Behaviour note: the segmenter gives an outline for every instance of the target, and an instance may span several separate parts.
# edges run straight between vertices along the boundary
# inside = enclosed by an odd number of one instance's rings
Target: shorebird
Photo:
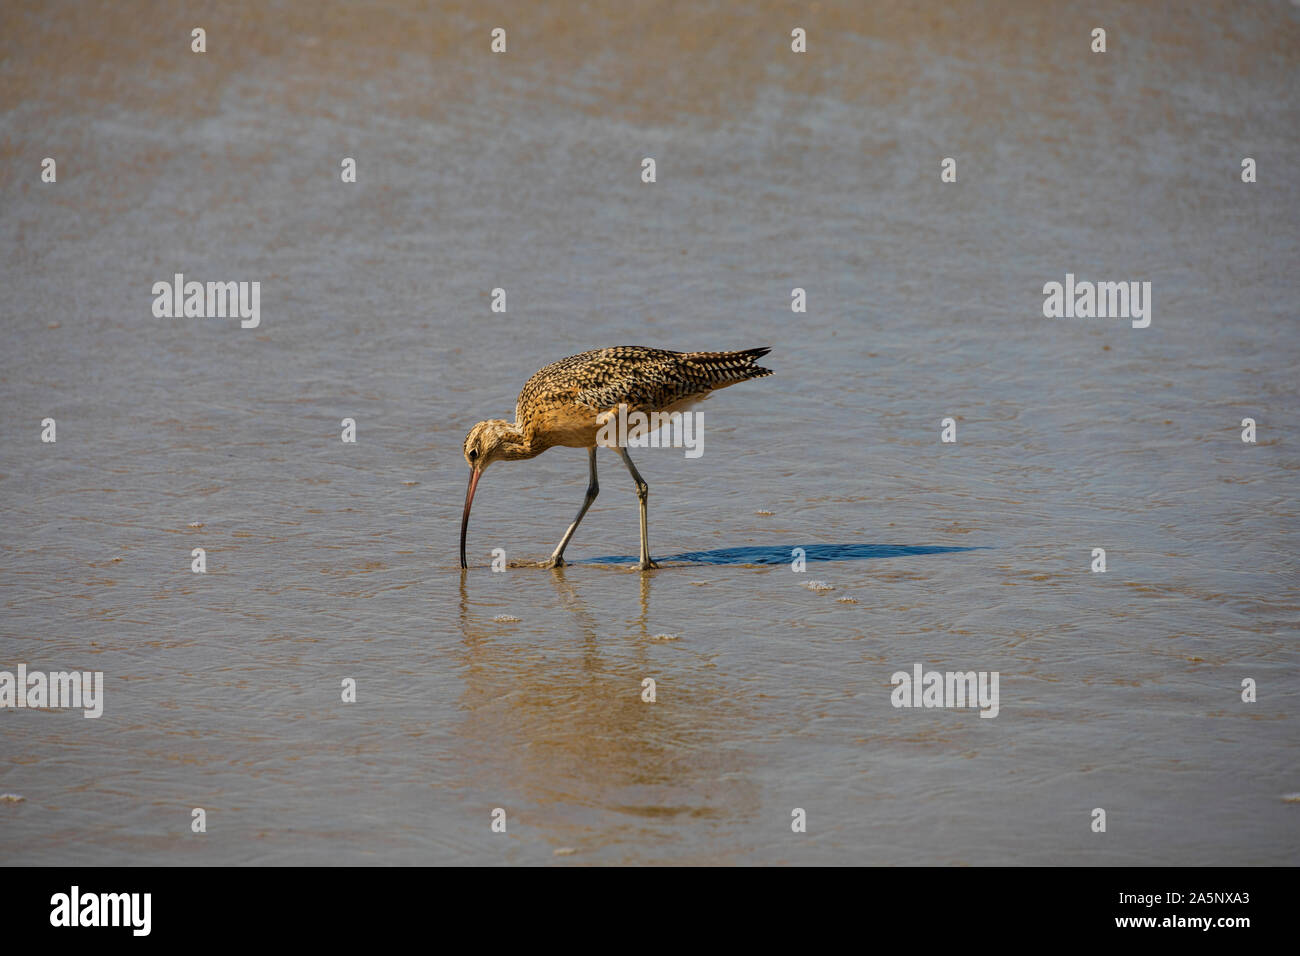
[[[466,535],[472,502],[482,473],[495,461],[529,459],[554,446],[586,448],[589,453],[589,484],[580,509],[544,567],[563,567],[563,552],[598,493],[596,450],[601,427],[616,411],[670,414],[686,410],[718,389],[773,373],[753,363],[770,351],[769,347],[726,352],[678,352],[631,345],[594,350],[565,358],[538,371],[525,384],[518,398],[514,423],[499,419],[478,422],[468,433],[462,451],[471,470],[465,499],[460,542],[461,567],[466,569]],[[623,446],[615,448],[635,482],[639,506],[640,540],[640,571],[658,567],[649,555],[647,527],[648,487]]]

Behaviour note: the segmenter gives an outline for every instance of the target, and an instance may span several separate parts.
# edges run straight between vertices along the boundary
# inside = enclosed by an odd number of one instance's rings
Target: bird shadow
[[[806,562],[822,562],[877,559],[909,556],[954,553],[986,549],[978,547],[866,544],[806,544],[808,545],[734,547],[657,557],[656,561],[712,565],[776,565],[790,563],[795,557],[795,548],[802,549]],[[572,564],[623,564],[639,562],[639,556],[604,556],[573,560]]]

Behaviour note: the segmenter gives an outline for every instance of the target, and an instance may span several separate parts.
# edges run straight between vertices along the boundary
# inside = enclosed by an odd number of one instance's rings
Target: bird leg
[[[616,450],[627,467],[636,484],[639,507],[640,531],[640,561],[638,568],[642,571],[659,568],[657,564],[650,559],[648,544],[647,513],[648,486],[637,470],[625,448],[617,446]]]
[[[597,496],[599,491],[596,463],[596,449],[592,447],[589,451],[589,484],[586,491],[584,501],[574,520],[569,527],[553,553],[549,561],[541,563],[543,567],[552,568],[564,566],[563,553],[566,547],[586,513]]]

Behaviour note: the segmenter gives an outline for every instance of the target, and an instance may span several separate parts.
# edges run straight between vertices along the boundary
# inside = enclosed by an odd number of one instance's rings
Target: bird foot
[[[648,560],[639,563],[636,568],[640,571],[655,570],[660,569],[660,565],[652,560]]]
[[[544,561],[539,562],[537,566],[544,569],[550,569],[561,568],[565,566],[565,562],[562,556],[554,556]]]

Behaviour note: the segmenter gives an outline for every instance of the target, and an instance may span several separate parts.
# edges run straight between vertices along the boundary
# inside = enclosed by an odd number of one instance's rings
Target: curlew
[[[589,454],[589,484],[580,509],[544,567],[563,567],[563,552],[599,492],[596,461],[597,436],[608,416],[624,405],[629,416],[634,412],[669,414],[684,411],[716,391],[736,383],[773,374],[753,363],[771,350],[767,347],[737,351],[684,353],[635,345],[594,350],[565,358],[538,371],[525,384],[517,401],[515,421],[489,420],[476,423],[464,441],[464,456],[471,469],[465,500],[460,541],[461,566],[466,569],[466,536],[471,506],[481,474],[495,461],[529,459],[554,446],[586,448]],[[648,487],[623,446],[615,448],[634,480],[639,504],[640,570],[658,567],[649,556],[647,524]]]

